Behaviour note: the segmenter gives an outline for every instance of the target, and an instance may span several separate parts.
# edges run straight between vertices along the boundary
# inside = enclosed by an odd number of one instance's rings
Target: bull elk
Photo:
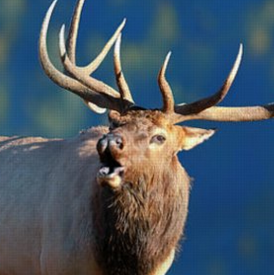
[[[231,71],[219,91],[211,96],[189,104],[175,104],[170,86],[165,76],[170,54],[168,54],[159,72],[158,81],[163,100],[163,108],[150,110],[135,105],[123,73],[120,58],[121,32],[126,22],[124,20],[100,53],[89,65],[82,67],[77,66],[75,55],[78,29],[81,12],[85,0],[78,0],[72,20],[67,41],[65,41],[65,26],[60,31],[59,44],[61,60],[64,67],[64,72],[59,72],[50,61],[47,49],[47,35],[49,23],[57,0],[50,7],[43,22],[39,42],[40,60],[45,73],[58,85],[80,96],[93,111],[100,113],[109,110],[110,127],[98,127],[87,130],[72,139],[47,139],[35,137],[0,137],[0,274],[11,275],[89,275],[155,275],[166,274],[173,261],[180,240],[182,236],[188,210],[190,179],[178,160],[177,153],[182,150],[189,150],[211,137],[215,131],[181,126],[177,124],[189,120],[234,121],[250,121],[268,119],[274,117],[274,104],[250,107],[215,107],[226,95],[236,75],[242,56],[242,44]],[[117,91],[92,76],[114,44],[114,68],[118,89]]]

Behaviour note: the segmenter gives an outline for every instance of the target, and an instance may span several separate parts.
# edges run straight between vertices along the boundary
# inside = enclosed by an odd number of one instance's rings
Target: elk
[[[243,51],[241,45],[235,62],[226,80],[218,92],[213,95],[189,104],[175,104],[171,88],[165,76],[170,54],[168,54],[159,72],[158,81],[163,101],[163,107],[159,109],[145,109],[135,104],[122,71],[120,56],[121,33],[126,21],[124,20],[99,54],[90,64],[84,67],[77,66],[75,54],[79,23],[84,0],[78,0],[74,11],[67,41],[65,37],[65,26],[61,28],[59,39],[60,56],[65,72],[58,71],[50,60],[47,49],[47,33],[51,17],[57,1],[55,0],[48,10],[42,25],[39,43],[39,53],[42,66],[48,77],[58,85],[80,96],[92,111],[102,113],[108,108],[110,124],[109,128],[104,126],[88,129],[72,139],[48,139],[37,137],[0,137],[0,144],[0,274],[11,275],[89,275],[164,275],[170,268],[182,237],[188,210],[190,179],[178,160],[177,153],[182,150],[189,150],[211,137],[216,131],[177,125],[187,120],[236,121],[253,121],[274,118],[274,104],[250,107],[219,107],[215,106],[224,99],[238,71]],[[118,91],[93,77],[92,73],[97,69],[114,44],[114,68]]]

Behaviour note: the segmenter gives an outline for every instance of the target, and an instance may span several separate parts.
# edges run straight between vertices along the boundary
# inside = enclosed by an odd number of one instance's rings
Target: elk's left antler
[[[240,44],[238,55],[230,72],[224,83],[217,93],[211,96],[189,104],[184,104],[174,105],[174,101],[171,88],[165,77],[166,68],[170,57],[170,52],[167,56],[159,74],[158,80],[160,89],[162,93],[164,105],[163,108],[163,112],[168,113],[171,119],[176,123],[189,120],[201,119],[201,120],[224,121],[251,121],[267,119],[274,117],[274,104],[269,104],[264,106],[242,107],[216,107],[215,105],[221,102],[225,98],[236,76],[241,62],[243,51],[243,46]]]

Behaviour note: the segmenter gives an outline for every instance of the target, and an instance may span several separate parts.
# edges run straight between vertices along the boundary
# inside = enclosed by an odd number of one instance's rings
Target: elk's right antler
[[[120,57],[121,31],[125,24],[125,19],[121,24],[100,53],[90,64],[84,67],[78,67],[76,64],[76,46],[78,31],[82,8],[85,0],[78,0],[71,23],[68,40],[67,41],[68,51],[66,50],[65,33],[65,27],[63,26],[60,32],[60,54],[65,69],[65,73],[62,73],[56,69],[50,60],[47,49],[47,35],[49,23],[57,0],[55,0],[50,7],[43,22],[39,42],[39,50],[41,63],[44,70],[51,79],[60,86],[71,91],[81,97],[94,112],[102,113],[105,108],[119,111],[121,114],[134,104],[131,94],[122,72]],[[114,63],[115,71],[119,92],[118,92],[106,84],[90,76],[100,65],[115,42],[117,40],[114,55]]]

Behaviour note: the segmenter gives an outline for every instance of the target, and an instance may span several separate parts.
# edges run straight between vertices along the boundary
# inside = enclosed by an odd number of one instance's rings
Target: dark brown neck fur
[[[99,263],[104,270],[106,275],[145,275],[149,274],[162,262],[168,257],[172,250],[176,248],[181,237],[187,213],[188,193],[188,188],[189,182],[187,176],[175,157],[171,169],[158,169],[155,171],[149,171],[138,177],[131,183],[124,183],[121,189],[114,191],[107,187],[103,187],[99,189],[93,200],[95,210],[93,215],[96,241],[97,259]]]

